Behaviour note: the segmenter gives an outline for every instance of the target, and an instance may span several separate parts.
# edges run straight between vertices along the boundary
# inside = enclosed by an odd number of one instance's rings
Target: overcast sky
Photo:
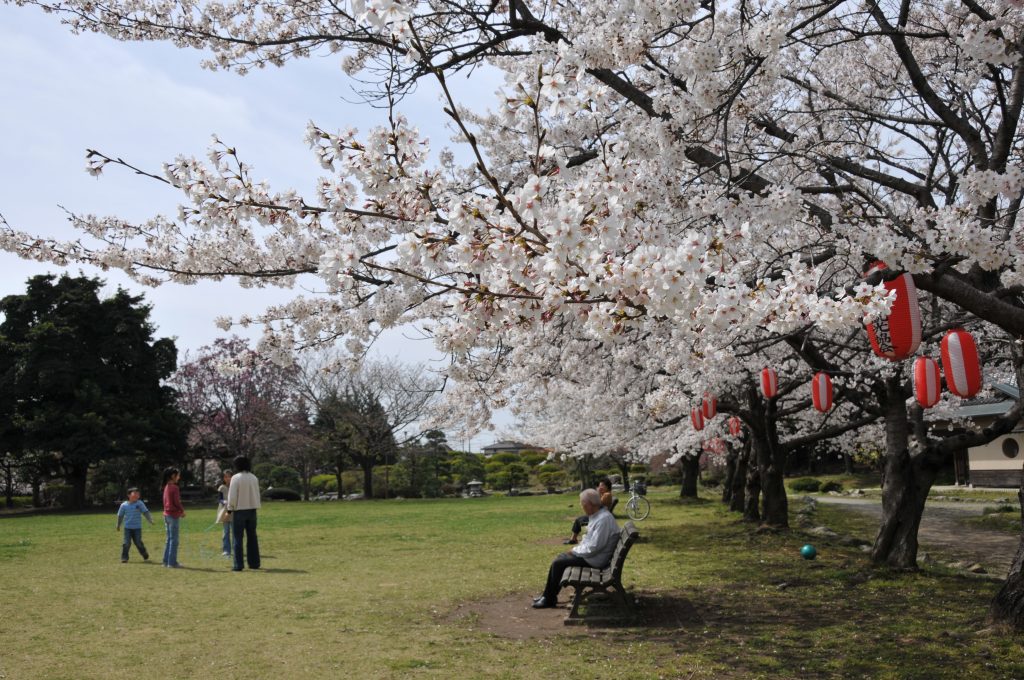
[[[177,193],[160,183],[135,176],[110,166],[99,179],[85,173],[85,150],[90,147],[154,172],[178,154],[203,157],[212,134],[238,148],[241,158],[276,189],[291,187],[311,196],[314,179],[324,173],[302,140],[309,119],[328,130],[353,126],[363,130],[382,122],[382,112],[354,102],[337,55],[317,57],[244,76],[200,69],[201,54],[163,44],[118,42],[94,34],[74,36],[55,18],[34,8],[0,4],[0,128],[5,132],[0,148],[0,211],[14,228],[57,238],[74,238],[64,210],[142,220],[158,213],[176,214]],[[212,324],[216,316],[260,313],[266,305],[288,299],[294,293],[273,288],[246,290],[231,282],[141,288],[119,272],[74,267],[69,274],[101,275],[112,289],[118,285],[147,297],[159,336],[176,336],[180,350],[195,350],[224,334]],[[424,87],[403,103],[411,121],[430,137],[435,153],[449,138],[434,91]],[[429,341],[411,339],[416,333],[393,331],[381,340],[373,352],[409,362],[440,360]],[[0,253],[0,295],[22,292],[28,276],[63,270]],[[497,86],[475,80],[461,85],[464,95],[488,102]],[[494,433],[483,433],[471,441],[475,450],[495,439]],[[503,414],[494,424],[505,429],[512,420]],[[251,329],[245,336],[256,337],[260,331]]]

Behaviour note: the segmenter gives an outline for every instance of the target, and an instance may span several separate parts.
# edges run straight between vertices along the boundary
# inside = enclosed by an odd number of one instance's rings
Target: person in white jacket
[[[233,460],[235,472],[231,478],[228,491],[227,510],[231,513],[234,544],[234,552],[233,571],[242,571],[246,561],[250,569],[259,569],[261,565],[257,531],[257,510],[261,507],[259,483],[257,478],[251,473],[251,463],[247,456],[238,456]],[[245,538],[245,545],[243,549],[243,534]]]
[[[542,608],[555,607],[557,603],[557,595],[561,588],[560,582],[564,570],[572,566],[584,566],[603,568],[609,564],[619,538],[619,528],[612,514],[602,505],[599,493],[594,489],[586,489],[580,495],[580,504],[589,519],[587,532],[583,540],[570,551],[559,555],[552,561],[543,595],[534,599],[533,608]]]

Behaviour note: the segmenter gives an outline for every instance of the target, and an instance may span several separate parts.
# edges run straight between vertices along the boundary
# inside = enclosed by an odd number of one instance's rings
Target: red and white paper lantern
[[[736,416],[733,416],[728,419],[728,427],[729,431],[732,436],[739,436],[742,431],[742,422],[740,418]]]
[[[821,412],[826,412],[830,410],[833,400],[833,385],[830,377],[827,373],[819,372],[814,375],[812,382],[812,399],[814,408]]]
[[[879,356],[896,361],[906,359],[916,351],[921,341],[921,322],[919,305],[916,287],[910,274],[904,273],[892,280],[883,282],[885,289],[896,292],[896,297],[887,316],[869,323],[866,328],[873,351]],[[872,264],[865,276],[887,268],[883,262],[878,261]]]
[[[915,398],[922,407],[929,408],[935,405],[941,397],[941,377],[938,363],[929,357],[918,357],[914,363],[914,388]]]
[[[976,345],[971,334],[963,329],[953,329],[948,332],[941,342],[941,352],[943,372],[945,376],[948,389],[958,396],[965,398],[975,395],[981,389],[981,369]]]
[[[702,412],[705,419],[708,420],[713,419],[717,414],[717,398],[706,393],[703,398],[702,407]]]
[[[775,397],[778,392],[777,374],[774,369],[766,367],[762,370],[760,375],[761,389],[764,396],[769,399]]]
[[[702,411],[700,408],[692,408],[691,411],[691,421],[695,430],[699,431],[703,430],[704,426],[704,419]]]

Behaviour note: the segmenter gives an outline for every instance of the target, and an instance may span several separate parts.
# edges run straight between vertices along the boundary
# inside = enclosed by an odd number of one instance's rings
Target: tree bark
[[[1022,474],[1018,495],[1018,499],[1021,504],[1021,539],[1014,559],[1009,570],[1006,580],[992,601],[990,611],[990,619],[995,622],[1005,623],[1017,630],[1024,630],[1024,474]]]
[[[696,456],[685,456],[681,459],[680,464],[682,475],[682,480],[680,490],[680,498],[698,498],[697,481],[699,473],[699,455]]]
[[[757,464],[757,460],[751,444],[747,458],[747,472],[744,493],[743,520],[750,522],[759,522],[761,518],[759,507],[760,502],[761,482],[761,475]]]
[[[5,483],[5,504],[7,508],[14,508],[14,503],[13,499],[14,493],[14,483],[13,466],[10,460],[5,458],[3,463]]]
[[[87,467],[79,466],[74,466],[66,477],[72,487],[71,504],[71,509],[79,510],[85,508],[86,499]]]
[[[733,479],[731,499],[730,500],[730,511],[743,512],[745,507],[745,497],[749,466],[750,450],[749,438],[743,444],[737,457],[735,474]]]
[[[372,460],[367,459],[365,463],[361,466],[363,471],[364,478],[363,481],[363,488],[364,498],[368,500],[373,498],[372,480],[373,466]]]
[[[733,483],[736,476],[739,455],[730,445],[726,459],[726,472],[723,484],[722,497],[721,499],[723,503],[730,503],[733,493]]]
[[[753,445],[761,477],[762,509],[761,520],[763,524],[781,528],[788,528],[788,502],[784,482],[784,472],[786,452],[779,444],[776,429],[775,415],[776,407],[774,400],[767,400],[764,412],[764,428],[760,431],[754,431]]]
[[[340,500],[343,498],[344,494],[342,478],[342,462],[340,458],[335,460],[334,473],[336,478],[338,498]]]
[[[886,446],[883,474],[882,503],[882,521],[871,552],[872,561],[901,569],[917,569],[918,530],[928,494],[938,472],[938,466],[932,463],[924,455],[911,456],[909,449],[909,428],[904,390],[900,375],[886,379],[885,416]]]

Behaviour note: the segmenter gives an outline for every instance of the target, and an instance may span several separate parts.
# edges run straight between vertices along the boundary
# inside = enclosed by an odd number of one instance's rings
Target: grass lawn
[[[219,551],[219,527],[209,528],[215,512],[209,508],[191,509],[183,522],[181,560],[188,569],[170,570],[142,562],[133,549],[130,563],[119,563],[120,534],[114,531],[114,513],[0,518],[0,678],[107,678],[131,675],[162,678],[487,677],[772,678],[865,677],[873,678],[1024,677],[1024,636],[985,628],[984,614],[998,584],[932,571],[904,575],[870,568],[860,551],[816,540],[820,559],[810,562],[799,559],[802,533],[756,534],[713,501],[683,504],[669,492],[654,492],[652,517],[638,524],[642,537],[627,559],[624,580],[640,597],[644,616],[637,625],[605,628],[548,626],[543,635],[512,637],[474,613],[474,607],[508,601],[508,617],[540,622],[546,613],[527,608],[576,512],[573,496],[266,505],[259,515],[264,570],[233,573]],[[162,552],[162,530],[145,525],[144,539],[156,563]],[[822,523],[857,530],[834,509],[820,508]]]

